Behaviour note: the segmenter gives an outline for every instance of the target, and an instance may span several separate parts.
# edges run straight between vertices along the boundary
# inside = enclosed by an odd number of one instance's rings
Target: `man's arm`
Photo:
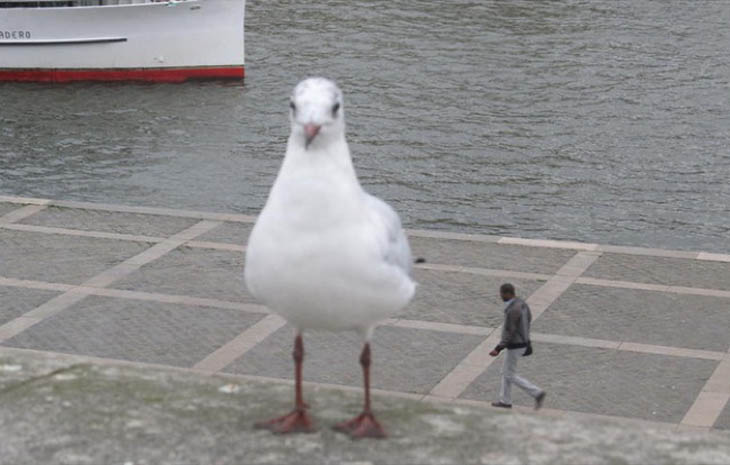
[[[516,305],[512,305],[510,309],[506,312],[501,341],[494,349],[497,353],[506,348],[510,341],[514,339],[515,334],[518,330],[518,326],[521,314],[521,309]]]

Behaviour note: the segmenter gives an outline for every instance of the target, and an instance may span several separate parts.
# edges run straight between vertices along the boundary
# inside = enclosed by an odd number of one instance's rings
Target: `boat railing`
[[[59,7],[78,7],[101,6],[112,6],[138,4],[153,3],[173,3],[186,0],[0,0],[0,8],[15,8],[19,7],[30,8]]]

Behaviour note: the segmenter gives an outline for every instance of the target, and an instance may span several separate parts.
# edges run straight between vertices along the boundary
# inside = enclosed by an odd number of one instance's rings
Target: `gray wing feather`
[[[398,215],[388,204],[374,196],[366,194],[367,200],[371,208],[371,220],[380,227],[382,233],[379,242],[381,246],[381,251],[385,261],[400,268],[408,274],[410,274],[412,265],[411,250],[405,232],[402,227],[400,219]]]

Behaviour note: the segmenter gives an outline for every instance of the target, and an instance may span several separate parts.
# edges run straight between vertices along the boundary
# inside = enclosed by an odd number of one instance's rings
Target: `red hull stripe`
[[[181,82],[191,79],[243,79],[245,74],[243,66],[227,66],[229,67],[176,68],[94,69],[0,69],[0,81],[41,82],[101,81],[142,81],[165,82]]]

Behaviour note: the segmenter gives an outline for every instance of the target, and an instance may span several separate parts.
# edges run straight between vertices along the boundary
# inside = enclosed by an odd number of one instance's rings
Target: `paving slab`
[[[195,224],[199,220],[188,218],[104,211],[55,207],[51,206],[19,222],[23,224],[90,231],[99,231],[135,235],[158,237],[168,237]]]
[[[12,211],[17,209],[22,208],[23,205],[21,205],[5,202],[0,202],[0,216],[2,216]]]
[[[717,365],[717,361],[618,351],[607,349],[539,343],[535,345],[535,355],[519,360],[517,372],[547,391],[546,407],[597,414],[612,415],[658,421],[680,422]],[[497,399],[500,386],[502,363],[501,357],[472,383],[463,394],[461,398],[489,401]],[[518,405],[532,406],[534,401],[517,387],[513,387],[513,402]]]
[[[27,348],[116,359],[190,367],[265,316],[241,312],[236,310],[207,308],[91,296],[71,307],[35,325],[2,344],[9,347]]]
[[[520,280],[485,276],[476,274],[419,269],[415,269],[413,273],[414,278],[419,284],[413,301],[398,316],[404,318],[458,324],[494,327],[502,324],[504,307],[499,298],[499,286],[507,281],[514,284],[518,293],[526,298],[542,285],[541,281]]]
[[[717,297],[684,295],[633,289],[620,289],[578,284],[574,284],[536,320],[532,330],[537,332],[620,341],[726,352],[730,347],[728,332],[730,325],[730,299]]]
[[[730,435],[720,432],[678,432],[642,424],[637,425],[570,416],[563,418],[517,414],[466,406],[442,405],[374,395],[375,409],[390,435],[390,439],[351,441],[328,427],[359,412],[360,394],[305,386],[305,393],[318,427],[317,433],[281,436],[253,429],[253,422],[285,411],[291,407],[291,386],[146,368],[97,365],[88,361],[2,354],[0,360],[0,437],[0,456],[6,464],[124,464],[147,465],[252,464],[395,465],[399,464],[582,465],[642,464],[663,465],[724,465],[730,462]]]
[[[18,317],[60,294],[60,292],[56,291],[22,288],[16,287],[0,286],[0,325],[4,324]]]
[[[572,257],[577,253],[571,250],[498,244],[494,243],[411,236],[409,239],[414,257],[424,257],[428,263],[447,264],[492,269],[501,269],[515,271],[527,271],[535,273],[554,273]]]
[[[254,302],[253,297],[247,292],[243,276],[244,256],[241,252],[204,249],[181,246],[158,259],[142,267],[127,277],[115,283],[112,287],[129,290],[196,296],[224,300]]]
[[[151,244],[95,238],[70,236],[0,229],[0,275],[4,277],[73,284],[79,284],[105,270],[149,248]]]
[[[372,386],[376,388],[409,392],[426,393],[465,356],[482,341],[483,337],[442,332],[390,327],[378,327],[371,343],[373,364],[371,368]],[[363,339],[354,332],[335,333],[323,332],[312,332],[304,334],[305,359],[303,372],[305,380],[354,386],[362,386],[362,372],[358,361]],[[293,377],[292,347],[295,332],[287,325],[262,342],[224,370],[229,373],[250,374],[288,379]]]
[[[197,240],[204,241],[220,242],[239,245],[247,245],[249,235],[253,227],[252,223],[225,222],[205,234],[198,237]]]
[[[719,416],[714,425],[714,428],[725,430],[730,430],[730,401],[728,401],[725,406],[722,412]]]
[[[730,290],[730,263],[677,258],[605,253],[583,274],[588,277],[645,283],[725,290]]]

